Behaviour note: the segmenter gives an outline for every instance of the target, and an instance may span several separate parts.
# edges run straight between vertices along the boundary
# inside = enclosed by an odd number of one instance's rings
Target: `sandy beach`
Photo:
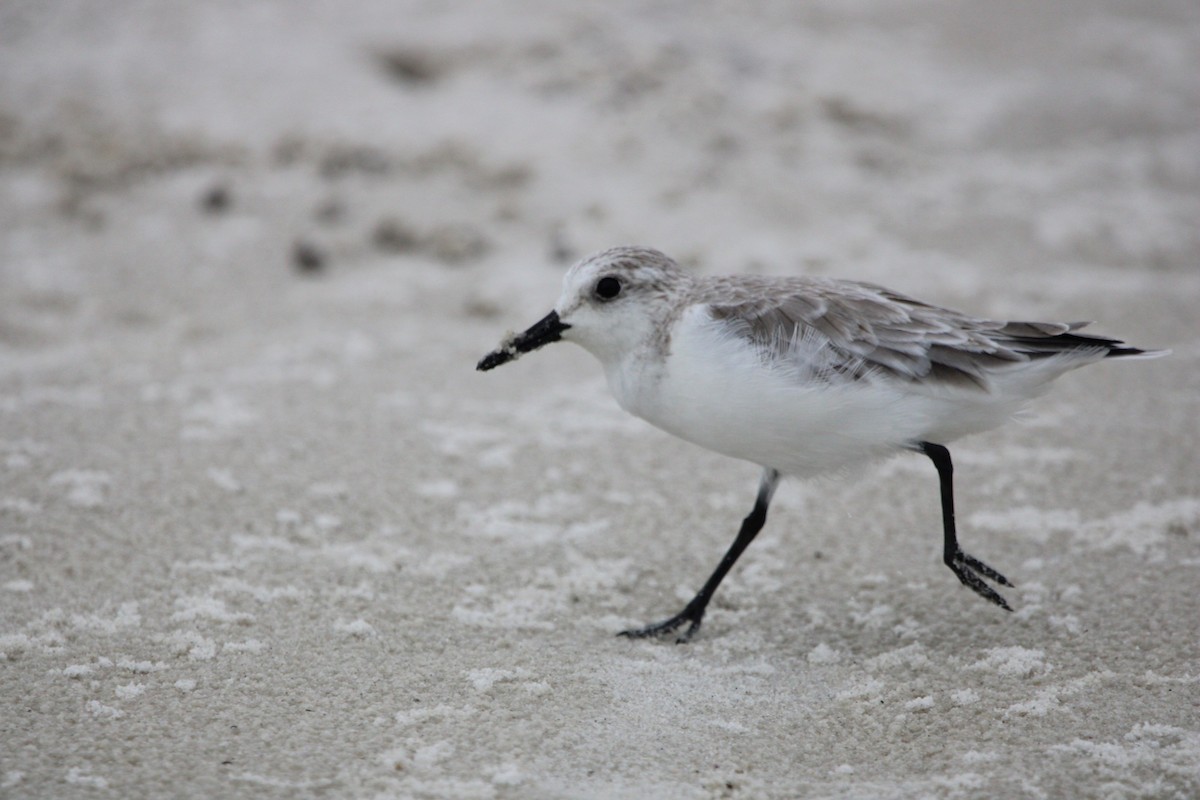
[[[0,3],[0,798],[1106,798],[1198,798],[1200,781],[1200,10],[1194,2],[845,3],[355,2],[162,3]],[[753,501],[759,468],[682,443],[619,410],[590,354],[560,343],[486,375],[473,369],[480,356],[551,309],[568,266],[592,251],[630,242],[663,249],[697,272],[852,277],[995,319],[1095,320],[1094,330],[1173,353],[1158,360],[1095,365],[1063,377],[1019,422],[954,444],[961,543],[1014,580],[1011,615],[979,600],[942,565],[937,476],[927,458],[906,454],[847,475],[783,484],[764,531],[723,585],[697,639],[686,646],[614,636],[677,611],[714,567]]]

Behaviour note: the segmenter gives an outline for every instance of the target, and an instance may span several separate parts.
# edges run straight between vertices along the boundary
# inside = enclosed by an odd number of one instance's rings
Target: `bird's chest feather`
[[[663,404],[662,387],[666,373],[664,363],[645,354],[633,354],[613,364],[606,365],[606,376],[611,393],[625,411],[655,424],[659,410]]]
[[[706,325],[688,325],[684,324],[675,330],[666,352],[649,348],[629,355],[607,371],[610,389],[623,409],[677,436],[717,451],[729,453],[734,442],[745,442],[748,434],[755,432],[756,404],[763,400],[761,392],[764,374],[755,352]]]
[[[621,407],[663,430],[718,453],[773,467],[787,474],[805,474],[839,466],[912,439],[912,414],[896,404],[896,396],[886,388],[804,381],[795,371],[772,366],[757,349],[716,325],[697,324],[673,335],[668,352],[656,358],[630,358],[608,370],[609,384]]]

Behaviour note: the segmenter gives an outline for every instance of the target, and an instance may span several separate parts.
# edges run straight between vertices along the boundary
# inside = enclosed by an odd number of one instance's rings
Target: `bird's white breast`
[[[889,452],[921,439],[931,425],[934,408],[929,399],[907,392],[886,381],[820,381],[794,364],[773,362],[721,321],[713,320],[703,306],[694,306],[674,324],[666,355],[649,349],[631,354],[606,368],[611,390],[623,408],[664,430],[713,451],[796,475],[816,474]]]

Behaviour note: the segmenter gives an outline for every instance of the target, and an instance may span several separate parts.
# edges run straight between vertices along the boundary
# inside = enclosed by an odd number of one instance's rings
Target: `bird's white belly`
[[[667,360],[634,356],[608,370],[609,385],[622,407],[663,430],[713,451],[796,475],[809,475],[833,470],[904,447],[939,432],[939,417],[945,406],[945,399],[913,392],[893,382],[804,380],[801,371],[767,364],[748,343],[693,313],[677,323]],[[990,412],[988,424],[970,425],[971,430],[992,427]]]

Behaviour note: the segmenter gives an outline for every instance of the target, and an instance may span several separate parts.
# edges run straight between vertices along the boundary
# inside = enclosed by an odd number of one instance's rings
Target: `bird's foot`
[[[984,598],[1008,611],[1013,610],[1004,597],[985,583],[984,578],[988,579],[1003,586],[1012,587],[1013,585],[1003,574],[959,549],[946,563],[963,584]]]
[[[676,644],[684,644],[689,642],[700,628],[705,611],[705,606],[697,604],[693,601],[679,613],[669,619],[642,627],[621,631],[618,635],[633,639],[660,637],[671,634],[688,622],[688,626],[676,639]]]

